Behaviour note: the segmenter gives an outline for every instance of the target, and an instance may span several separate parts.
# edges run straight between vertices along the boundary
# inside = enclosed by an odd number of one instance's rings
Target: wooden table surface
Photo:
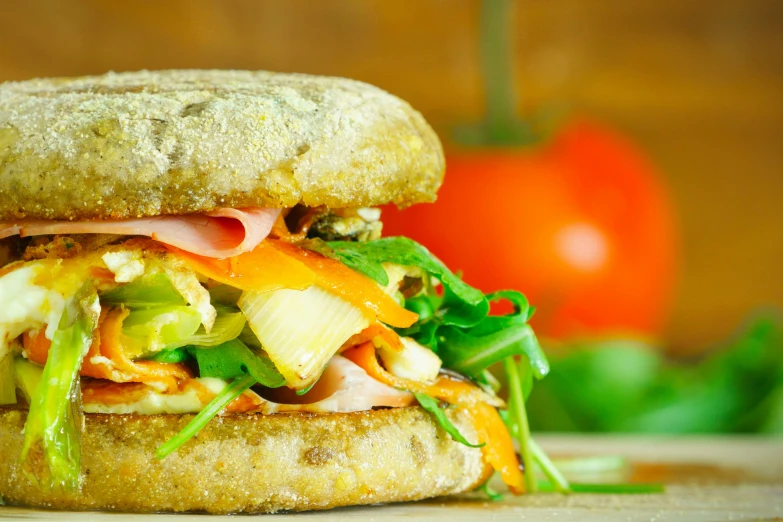
[[[474,497],[445,498],[413,503],[339,509],[325,512],[279,515],[274,520],[296,518],[318,522],[351,520],[382,521],[397,519],[420,521],[518,520],[601,521],[664,521],[783,520],[783,438],[721,437],[673,438],[669,437],[551,435],[538,437],[543,446],[552,456],[605,455],[623,455],[632,461],[631,481],[666,482],[666,492],[662,494],[628,495],[540,494],[511,498],[495,503]],[[1,507],[0,520],[57,521],[137,521],[144,520],[167,521],[206,520],[206,515],[143,515],[92,513],[69,513]],[[229,517],[208,517],[212,520],[229,520]]]

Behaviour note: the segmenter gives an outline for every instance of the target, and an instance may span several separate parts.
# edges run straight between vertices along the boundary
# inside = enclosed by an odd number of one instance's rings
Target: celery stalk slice
[[[89,349],[100,311],[99,299],[91,283],[87,282],[71,301],[64,312],[58,328],[53,337],[48,359],[31,401],[25,428],[25,434],[21,457],[23,472],[33,481],[49,489],[70,490],[78,489],[81,478],[80,427],[81,426],[79,404],[80,394],[78,374],[83,359]]]
[[[243,293],[238,305],[247,318],[248,324],[260,342],[264,350],[292,389],[302,389],[309,386],[318,379],[324,367],[345,341],[368,326],[369,321],[360,310],[346,301],[316,286],[312,286],[304,290],[283,289],[264,293],[248,291]]]
[[[255,378],[247,374],[246,376],[235,379],[225,388],[175,436],[167,441],[157,449],[156,453],[157,459],[163,459],[175,451],[185,443],[198,434],[201,429],[213,418],[217,415],[229,404],[257,382]]]
[[[132,282],[103,293],[100,298],[104,304],[117,305],[123,305],[132,309],[157,308],[155,307],[186,305],[185,300],[176,289],[167,275],[160,273],[146,275]]]

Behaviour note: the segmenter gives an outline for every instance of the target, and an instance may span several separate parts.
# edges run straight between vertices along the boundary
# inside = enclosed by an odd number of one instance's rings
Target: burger
[[[540,458],[528,435],[523,398],[533,378],[544,376],[548,367],[528,322],[533,310],[520,292],[505,291],[487,295],[469,286],[421,245],[403,237],[382,237],[381,204],[404,206],[434,201],[444,173],[443,149],[431,127],[407,103],[375,87],[345,79],[265,72],[192,70],[123,73],[81,78],[41,79],[0,85],[0,432],[0,498],[4,503],[53,509],[223,513],[293,511],[421,499],[473,490],[497,473],[513,493],[521,493],[532,478],[521,466],[510,434],[516,435],[524,463]],[[489,367],[502,365],[508,373],[509,393],[501,392]],[[509,301],[507,315],[490,314],[491,301]],[[442,230],[454,241],[472,241],[455,230]]]

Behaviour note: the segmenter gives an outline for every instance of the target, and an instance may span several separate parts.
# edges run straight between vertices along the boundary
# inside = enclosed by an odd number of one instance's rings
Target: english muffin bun
[[[444,173],[443,153],[437,137],[418,112],[403,101],[375,87],[348,79],[265,72],[206,70],[115,72],[93,77],[34,80],[0,85],[0,220],[27,218],[54,219],[105,219],[193,213],[218,208],[314,206],[345,207],[371,206],[391,202],[403,206],[434,200]]]
[[[70,510],[109,510],[139,512],[174,511],[203,511],[211,513],[267,512],[327,509],[341,506],[413,500],[461,492],[475,488],[489,477],[492,469],[482,460],[481,450],[459,444],[434,423],[430,414],[417,406],[350,413],[316,414],[230,415],[213,419],[197,436],[163,461],[155,458],[155,449],[185,426],[193,415],[114,415],[86,414],[86,426],[82,436],[82,471],[85,483],[81,491],[49,492],[34,486],[19,468],[26,412],[18,409],[0,409],[0,463],[0,490],[6,503]],[[453,409],[447,412],[460,431],[473,441],[477,434],[464,415]]]

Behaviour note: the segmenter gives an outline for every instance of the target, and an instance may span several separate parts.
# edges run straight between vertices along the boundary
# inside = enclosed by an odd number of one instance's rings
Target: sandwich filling
[[[509,290],[486,295],[466,284],[420,245],[404,237],[381,238],[380,211],[372,208],[344,209],[299,207],[288,209],[222,209],[206,214],[92,222],[19,221],[0,224],[3,259],[0,279],[0,403],[28,409],[23,456],[25,474],[46,487],[76,488],[80,485],[79,418],[82,413],[121,414],[197,414],[187,427],[158,450],[161,459],[187,442],[216,414],[307,412],[317,414],[422,405],[455,441],[481,448],[483,455],[514,493],[526,488],[510,434],[517,434],[526,458],[524,395],[534,379],[546,374],[549,368],[528,322],[533,311],[522,294]],[[456,408],[471,419],[478,437],[471,440],[457,431],[444,411]],[[511,393],[507,402],[498,397],[499,384],[488,369],[501,362],[508,368]],[[490,301],[510,301],[513,311],[506,315],[490,315]]]

